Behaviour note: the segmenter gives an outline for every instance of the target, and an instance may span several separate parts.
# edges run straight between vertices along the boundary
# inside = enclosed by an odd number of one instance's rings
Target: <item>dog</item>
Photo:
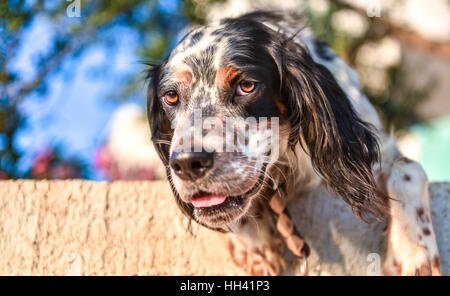
[[[350,206],[355,216],[365,221],[386,220],[386,251],[383,267],[384,275],[441,275],[438,250],[430,214],[427,177],[421,165],[403,156],[398,150],[394,139],[385,133],[376,111],[362,91],[356,72],[348,66],[323,43],[314,37],[301,15],[270,11],[257,11],[234,18],[229,18],[191,29],[161,63],[151,66],[147,73],[148,85],[148,117],[154,145],[164,164],[177,204],[185,215],[208,228],[224,232],[231,232],[230,249],[233,260],[253,275],[277,275],[287,266],[283,258],[283,241],[275,226],[268,204],[267,190],[284,183],[287,202],[301,197],[322,185]],[[200,126],[195,123],[198,111],[204,117],[214,118],[208,124]],[[249,132],[248,118],[253,118],[256,128],[266,127],[263,132],[253,130]],[[224,140],[235,144],[232,150],[223,149]],[[268,136],[267,129],[277,126],[277,134]]]

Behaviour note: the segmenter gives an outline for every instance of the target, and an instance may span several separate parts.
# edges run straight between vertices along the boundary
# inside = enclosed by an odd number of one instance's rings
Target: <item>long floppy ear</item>
[[[166,167],[169,161],[169,156],[170,144],[173,134],[170,123],[163,109],[160,101],[158,97],[158,85],[161,78],[162,70],[164,63],[157,65],[148,65],[152,67],[147,72],[147,81],[149,81],[147,99],[147,112],[153,144],[160,158],[163,162]]]
[[[378,143],[372,126],[359,118],[346,95],[327,68],[314,62],[308,50],[288,39],[283,47],[283,67],[282,88],[283,96],[288,99],[288,103],[292,111],[290,119],[292,127],[290,141],[294,145],[299,141],[303,149],[309,153],[314,167],[324,179],[328,186],[351,206],[355,215],[364,220],[363,214],[372,213],[376,217],[381,217],[385,214],[384,196],[376,187],[376,183],[371,169],[373,164],[378,161],[379,155]]]
[[[173,133],[170,122],[167,117],[159,100],[158,85],[161,78],[164,62],[158,65],[153,65],[149,64],[150,68],[147,72],[146,78],[149,84],[148,86],[147,103],[147,114],[149,122],[153,144],[160,158],[165,166],[167,175],[178,206],[187,217],[192,218],[192,209],[186,204],[182,202],[175,189],[171,180],[170,169],[169,170],[170,144],[172,139]]]

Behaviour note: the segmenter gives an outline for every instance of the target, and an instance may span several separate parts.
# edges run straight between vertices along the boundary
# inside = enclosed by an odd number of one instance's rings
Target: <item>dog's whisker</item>
[[[153,139],[155,140],[151,140],[156,144],[158,144],[171,145],[171,141],[170,140],[160,139]]]

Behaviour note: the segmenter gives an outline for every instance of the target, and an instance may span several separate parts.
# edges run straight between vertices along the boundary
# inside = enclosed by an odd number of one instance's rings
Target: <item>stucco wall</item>
[[[67,181],[0,181],[0,275],[226,275],[244,275],[243,271],[231,264],[225,245],[225,236],[192,224],[192,235],[187,230],[187,221],[176,207],[166,182],[127,182],[103,183],[77,180]],[[363,274],[367,267],[366,257],[368,253],[383,252],[382,224],[367,225],[353,218],[342,201],[329,199],[327,203],[321,203],[320,198],[327,198],[325,194],[318,194],[294,206],[294,215],[303,217],[296,222],[312,246],[311,268],[312,272],[324,274]],[[442,252],[449,253],[447,220],[448,214],[448,197],[450,193],[450,184],[433,185],[432,208],[438,212],[433,214]],[[442,260],[442,266],[448,266],[447,255]],[[336,210],[344,214],[335,216]],[[374,234],[368,236],[368,230]],[[317,230],[322,229],[322,236]]]

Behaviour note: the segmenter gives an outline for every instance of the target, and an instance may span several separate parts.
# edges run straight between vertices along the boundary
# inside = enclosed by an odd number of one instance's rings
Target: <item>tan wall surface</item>
[[[68,274],[111,275],[180,275],[203,274],[213,275],[230,274],[243,274],[228,260],[229,256],[223,245],[221,235],[193,225],[193,229],[197,236],[189,235],[186,230],[187,222],[176,207],[167,184],[163,182],[116,182],[111,184],[77,180],[75,181],[14,181],[0,182],[0,274],[37,275],[64,275]]]
[[[176,206],[166,182],[123,182],[107,183],[76,180],[68,181],[0,181],[0,275],[219,275],[244,275],[243,271],[233,265],[225,247],[225,235],[192,225],[194,236],[187,232],[187,222]],[[304,217],[295,222],[312,246],[311,270],[319,274],[362,274],[366,268],[365,259],[369,252],[382,252],[381,224],[369,226],[353,218],[345,205],[337,199],[327,202],[327,207],[316,207],[323,195],[305,200],[295,214]],[[448,229],[447,224],[450,184],[434,185],[440,197],[432,197],[432,208],[438,199],[444,201],[432,218],[437,223],[440,246],[443,265],[448,266]],[[336,211],[347,212],[336,219]],[[317,235],[319,226],[324,235]],[[367,231],[373,231],[373,235],[367,236]]]

